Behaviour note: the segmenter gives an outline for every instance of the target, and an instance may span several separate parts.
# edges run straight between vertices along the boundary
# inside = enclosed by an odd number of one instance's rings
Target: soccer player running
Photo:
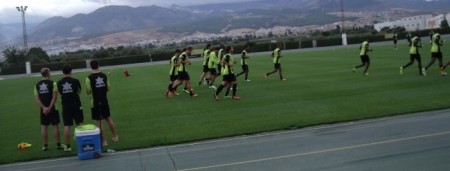
[[[233,51],[234,50],[232,46],[227,46],[226,49],[227,54],[224,57],[222,61],[223,69],[222,76],[223,74],[223,79],[222,83],[217,89],[214,95],[213,96],[216,101],[220,100],[219,95],[222,90],[227,87],[232,87],[233,89],[233,94],[232,99],[236,100],[240,100],[240,97],[236,95],[237,91],[237,80],[235,75],[233,71],[233,67],[236,62],[232,57]]]
[[[119,141],[119,137],[116,132],[115,124],[110,114],[110,110],[107,95],[109,91],[110,83],[106,75],[99,70],[99,64],[97,60],[93,60],[89,63],[93,73],[89,75],[86,79],[86,91],[88,95],[92,95],[93,99],[93,106],[91,109],[92,119],[97,121],[98,124],[101,131],[102,139],[103,140],[102,144],[104,147],[108,145],[105,134],[104,129],[102,125],[102,120],[104,119],[106,120],[112,134],[112,141],[115,142]]]
[[[246,54],[248,54],[247,51],[249,49],[249,45],[245,45],[241,55],[241,60],[242,72],[238,74],[237,73],[237,77],[241,76],[241,75],[245,74],[245,78],[244,80],[248,82],[252,81],[248,79],[249,69],[247,61],[250,57]]]
[[[213,89],[217,89],[216,88],[214,85],[215,80],[217,76],[217,72],[216,67],[219,62],[220,62],[218,58],[218,53],[220,49],[221,48],[217,47],[213,49],[215,50],[211,52],[209,56],[208,67],[210,75],[209,84],[209,88]]]
[[[220,45],[220,50],[218,52],[218,58],[219,62],[217,66],[218,73],[217,76],[220,76],[221,75],[222,67],[221,62],[224,56],[225,52],[225,45],[221,44],[223,45]]]
[[[369,48],[369,40],[367,40],[363,42],[360,47],[360,56],[362,63],[363,64],[354,67],[353,69],[353,73],[355,73],[357,68],[365,67],[365,69],[363,73],[363,75],[369,75],[368,72],[368,70],[370,66],[370,59],[368,55],[368,52],[374,51],[373,50]]]
[[[49,151],[48,142],[48,126],[51,125],[53,126],[53,132],[57,147],[57,150],[63,150],[64,148],[60,142],[60,134],[58,125],[60,121],[59,114],[55,107],[55,103],[57,98],[57,87],[56,83],[49,79],[51,74],[49,68],[42,68],[41,70],[42,80],[37,83],[34,87],[34,92],[35,100],[37,104],[40,108],[41,135],[43,143],[42,151]]]
[[[84,119],[83,114],[80,97],[79,95],[81,92],[81,85],[79,80],[71,77],[72,73],[72,67],[69,65],[65,65],[63,68],[64,77],[57,82],[58,93],[59,92],[61,96],[61,100],[63,117],[64,129],[64,138],[66,142],[66,147],[65,145],[64,151],[69,152],[71,151],[71,146],[70,142],[71,136],[71,127],[74,123],[79,126],[83,124]]]
[[[281,51],[281,49],[279,49],[283,46],[280,44],[278,44],[276,49],[273,51],[272,55],[274,66],[274,70],[271,72],[267,73],[264,75],[266,79],[271,75],[277,73],[278,71],[281,82],[282,81],[286,81],[282,74],[282,69],[280,61],[280,58],[282,58]]]
[[[175,81],[170,89],[170,91],[167,95],[167,97],[172,97],[172,95],[178,86],[184,82],[186,82],[186,85],[188,90],[191,97],[196,97],[199,95],[194,93],[193,94],[192,86],[190,81],[190,77],[187,71],[186,66],[186,65],[190,65],[192,64],[190,60],[189,59],[190,54],[191,56],[192,51],[192,47],[189,47],[185,49],[185,50],[179,57],[178,77],[176,81]]]
[[[439,33],[435,32],[432,38],[431,56],[431,60],[427,66],[423,69],[422,68],[422,72],[425,76],[427,72],[426,71],[435,63],[436,59],[438,60],[439,64],[440,73],[443,77],[444,76],[448,74],[444,71],[445,67],[443,65],[443,57],[441,49],[442,44],[443,46],[443,41]]]
[[[170,82],[168,86],[168,89],[166,93],[166,95],[167,97],[170,92],[170,90],[173,85],[175,81],[178,77],[178,73],[177,70],[179,66],[179,64],[178,59],[181,53],[181,50],[177,49],[176,48],[174,56],[171,58],[170,63],[170,69],[169,73],[170,77],[169,76]],[[175,89],[174,94],[178,96],[180,94],[178,94]]]
[[[204,50],[202,55],[203,57],[203,71],[201,77],[200,75],[200,79],[198,85],[201,85],[202,83],[202,81],[208,82],[209,81],[205,79],[206,76],[209,71],[208,64],[209,60],[209,56],[211,52],[211,48],[212,46],[211,44],[207,44],[206,48]]]
[[[398,36],[397,32],[394,32],[393,38],[394,46],[394,50],[398,50]]]
[[[400,68],[400,73],[402,76],[404,69],[405,69],[413,64],[416,59],[418,63],[419,74],[423,76],[422,69],[421,57],[418,49],[422,47],[422,43],[420,37],[416,36],[411,39],[410,52],[410,62],[401,67]]]

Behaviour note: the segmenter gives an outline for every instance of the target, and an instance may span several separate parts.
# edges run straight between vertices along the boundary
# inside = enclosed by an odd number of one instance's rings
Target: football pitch
[[[450,108],[450,78],[439,76],[437,62],[428,72],[428,76],[424,77],[419,76],[416,64],[406,69],[404,75],[399,75],[399,67],[409,61],[409,51],[405,44],[401,44],[399,50],[393,50],[391,45],[381,45],[373,46],[374,52],[370,54],[372,63],[368,76],[362,76],[362,69],[352,74],[352,67],[360,63],[359,51],[356,47],[301,52],[285,54],[281,61],[286,82],[279,81],[277,74],[265,80],[263,74],[273,69],[272,59],[268,55],[254,56],[249,60],[251,82],[243,82],[243,78],[239,78],[238,93],[242,99],[238,101],[223,98],[224,93],[221,94],[221,101],[217,102],[212,98],[213,90],[205,86],[196,86],[202,66],[199,61],[188,67],[193,84],[194,92],[200,95],[196,98],[192,98],[185,94],[169,99],[164,96],[168,83],[169,65],[161,65],[127,68],[132,76],[127,78],[123,76],[123,69],[103,70],[109,77],[112,86],[109,96],[112,117],[115,121],[120,139],[118,143],[109,142],[111,148],[118,150],[141,148],[247,134],[286,129],[293,129],[322,124],[350,121],[423,111]],[[0,163],[4,163],[76,155],[75,141],[71,154],[55,150],[55,143],[49,128],[50,152],[41,152],[39,111],[33,97],[33,85],[41,79],[37,77],[0,80],[0,129],[2,130]],[[90,118],[90,97],[83,93],[81,97],[84,109],[85,123],[94,123]],[[429,44],[424,42],[425,47],[421,50],[423,66],[430,62]],[[24,150],[17,150],[16,145],[21,142],[27,142],[33,144],[31,148]],[[88,71],[73,74],[84,84]],[[450,48],[444,47],[444,60],[449,61]],[[54,75],[51,80],[58,81],[62,75]],[[235,66],[235,72],[241,72],[240,66]],[[60,98],[56,104],[60,110]],[[106,129],[110,140],[110,132]]]

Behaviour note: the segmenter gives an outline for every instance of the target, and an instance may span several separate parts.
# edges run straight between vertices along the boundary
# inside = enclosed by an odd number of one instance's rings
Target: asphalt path
[[[169,171],[173,170],[184,171],[216,170],[275,171],[331,170],[336,171],[386,170],[398,171],[402,170],[415,171],[450,171],[450,109],[442,110],[369,120],[314,127],[296,130],[275,132],[192,143],[104,154],[100,159],[81,161],[73,157],[0,165],[0,170],[22,170],[36,170],[49,171],[53,170],[76,171],[104,170],[157,171]],[[123,139],[120,141],[133,141]]]

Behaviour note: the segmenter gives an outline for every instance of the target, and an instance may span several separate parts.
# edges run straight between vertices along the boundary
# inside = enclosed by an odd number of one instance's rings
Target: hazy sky
[[[177,4],[182,6],[191,5],[210,3],[227,2],[250,1],[251,0],[181,0],[0,0],[0,23],[20,22],[20,13],[16,9],[17,6],[26,5],[28,6],[27,14],[27,18],[31,21],[35,21],[44,19],[49,17],[56,16],[60,16],[69,17],[75,14],[80,13],[88,13],[100,7],[108,5],[127,5],[136,7],[137,6],[153,5],[164,6],[169,6],[172,4]]]

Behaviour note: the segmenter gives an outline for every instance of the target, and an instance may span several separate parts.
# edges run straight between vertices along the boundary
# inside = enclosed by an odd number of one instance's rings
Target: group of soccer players
[[[404,70],[405,69],[410,66],[416,61],[418,62],[418,70],[420,75],[425,76],[427,75],[427,70],[434,64],[437,59],[439,63],[439,71],[442,76],[448,75],[445,70],[450,64],[450,62],[444,65],[443,60],[443,56],[441,48],[443,45],[443,40],[438,32],[433,32],[430,34],[431,52],[431,60],[427,66],[423,68],[422,65],[421,54],[420,56],[419,50],[422,46],[422,42],[420,37],[416,36],[412,37],[413,36],[408,35],[408,41],[410,49],[409,51],[410,55],[410,61],[404,65],[400,67],[400,74],[403,74]],[[361,65],[358,65],[353,68],[353,72],[356,72],[356,69],[363,67],[365,67],[363,74],[368,76],[368,71],[370,64],[370,59],[368,53],[372,51],[369,46],[369,41],[367,40],[361,44],[360,49],[360,56],[362,63]],[[397,36],[395,33],[394,40],[394,49],[397,50]]]
[[[213,96],[215,100],[219,100],[219,94],[226,88],[225,98],[230,98],[236,100],[240,100],[240,98],[237,94],[237,77],[244,75],[244,79],[246,82],[250,82],[249,77],[249,70],[248,61],[250,58],[248,55],[249,46],[245,45],[241,53],[240,63],[243,71],[236,75],[234,69],[234,67],[237,63],[233,57],[234,51],[233,46],[229,46],[221,45],[218,47],[213,48],[211,44],[207,44],[206,48],[203,51],[202,56],[203,60],[202,71],[198,85],[204,84],[215,90]],[[192,47],[188,47],[183,50],[183,54],[178,48],[170,61],[170,69],[169,73],[170,82],[166,93],[166,97],[171,97],[179,95],[177,91],[178,86],[182,84],[182,82],[187,82],[183,91],[189,93],[191,97],[196,97],[199,95],[194,93],[190,81],[190,77],[185,66],[193,64],[188,58],[192,52]],[[281,44],[279,44],[272,54],[274,66],[274,71],[264,74],[265,78],[267,78],[272,74],[279,72],[280,80],[285,81],[285,79],[282,74],[282,70],[280,60],[281,56]],[[219,76],[223,76],[221,84],[217,87],[214,85],[215,81]],[[232,96],[228,95],[232,89]]]
[[[49,151],[47,130],[49,125],[53,126],[54,137],[57,143],[56,149],[70,152],[71,150],[70,136],[71,128],[74,123],[79,126],[83,124],[84,120],[82,106],[79,94],[81,93],[81,85],[79,80],[72,77],[72,67],[66,64],[63,68],[64,77],[56,83],[50,79],[51,73],[49,68],[45,68],[41,69],[42,80],[35,85],[34,90],[35,100],[40,109],[41,134],[43,142],[42,151]],[[108,146],[108,144],[102,126],[102,120],[105,119],[112,133],[112,141],[116,142],[119,141],[119,137],[116,132],[115,124],[110,115],[110,110],[107,95],[110,85],[106,75],[99,71],[99,62],[93,59],[90,63],[92,73],[86,79],[86,92],[88,95],[92,95],[92,106],[91,111],[92,119],[97,121],[98,124],[101,131],[102,141],[102,147]],[[66,144],[62,145],[60,141],[59,125],[60,121],[59,113],[55,106],[58,92],[61,96],[62,112],[64,131],[64,137]]]

